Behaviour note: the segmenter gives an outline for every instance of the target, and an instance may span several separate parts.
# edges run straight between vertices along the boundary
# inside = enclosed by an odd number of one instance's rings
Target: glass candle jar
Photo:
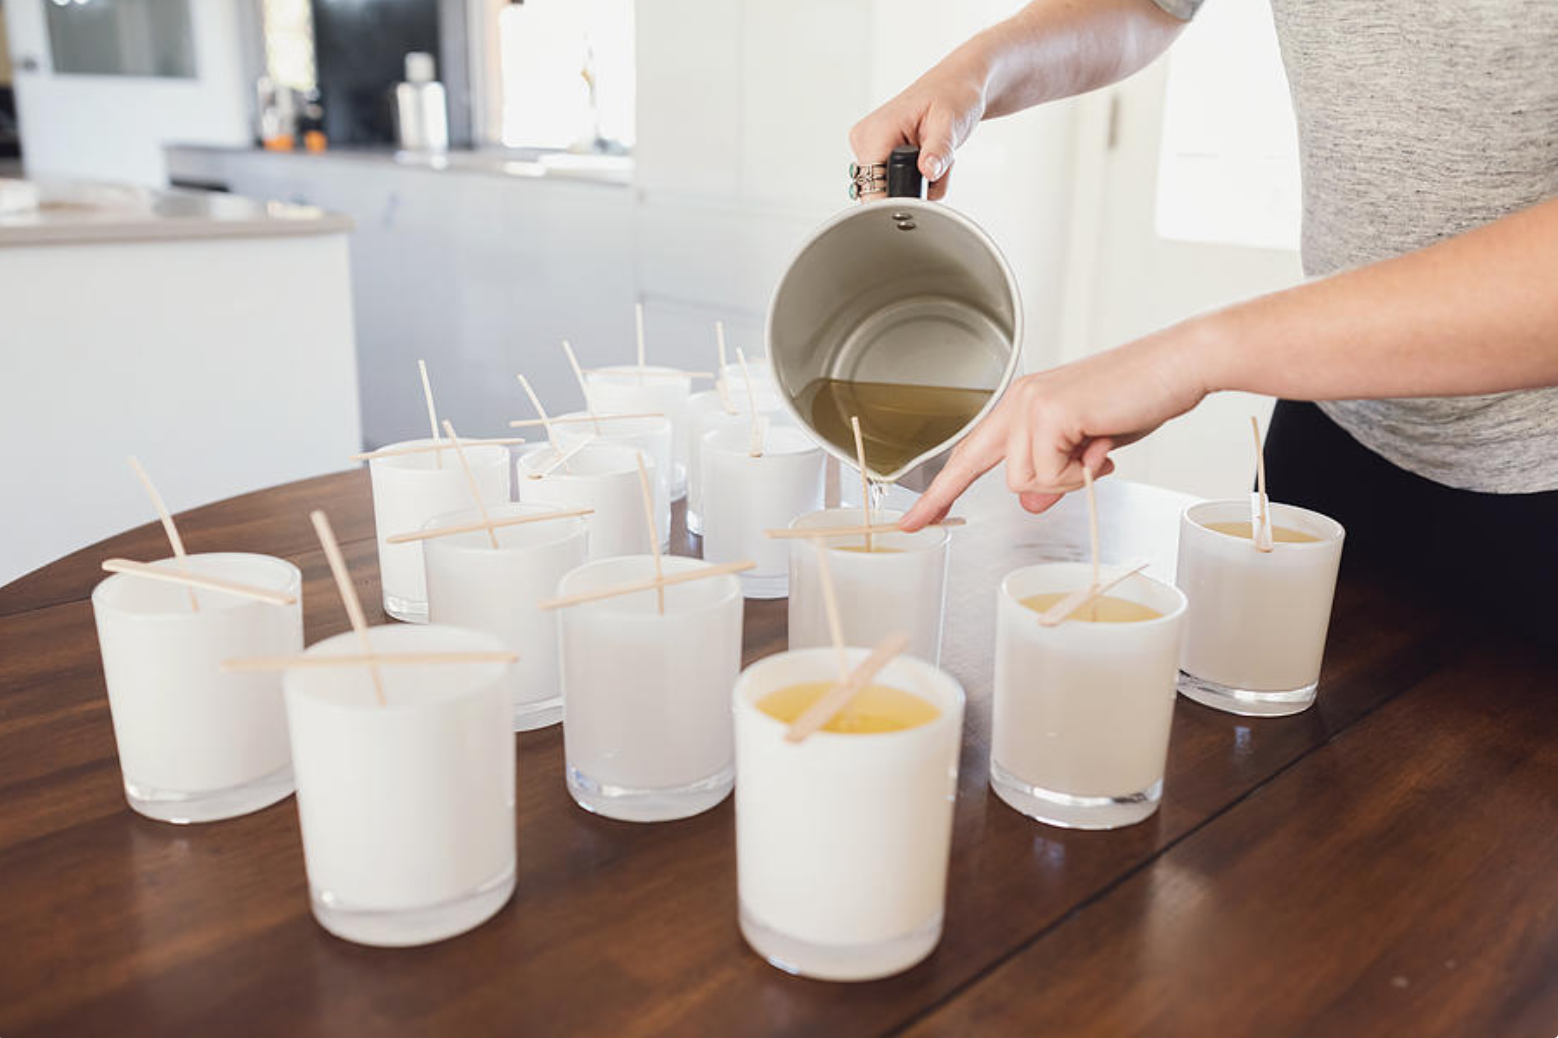
[[[92,601],[126,801],[136,813],[174,823],[206,822],[239,816],[275,803],[294,791],[280,673],[226,673],[221,666],[228,659],[294,655],[303,648],[300,571],[286,560],[256,554],[214,553],[185,556],[191,573],[288,593],[298,600],[284,607],[216,591],[196,590],[199,611],[192,610],[189,588],[125,574],[110,575],[93,589]],[[179,561],[164,558],[153,565],[178,572]]]
[[[604,418],[594,422],[568,422],[554,425],[557,448],[567,451],[583,440],[596,439],[602,443],[619,445],[644,454],[652,484],[654,506],[663,549],[669,545],[670,507],[673,499],[671,474],[673,469],[672,424],[668,418],[650,417],[646,418]],[[563,417],[577,417],[584,412],[576,412]]]
[[[685,411],[691,391],[691,376],[677,369],[659,366],[616,366],[597,369],[586,374],[587,392],[591,408],[598,414],[660,413],[666,416],[672,427],[671,459],[668,467],[670,500],[677,500],[685,494],[688,449]]]
[[[720,427],[705,434],[701,447],[704,519],[703,558],[716,564],[751,559],[757,566],[739,575],[745,597],[761,599],[785,597],[788,588],[789,548],[783,541],[765,537],[765,529],[786,527],[795,516],[822,507],[824,491],[824,456],[820,447],[801,430],[791,427],[770,428],[764,437],[761,456],[751,454],[752,439],[749,425]]]
[[[506,664],[484,663],[379,667],[386,704],[378,704],[368,667],[292,668],[284,676],[303,850],[313,913],[325,930],[355,943],[383,946],[423,945],[467,931],[494,915],[511,897],[516,877],[515,758],[510,693],[502,679]],[[491,635],[436,624],[423,626],[382,625],[368,630],[376,653],[500,651],[505,647]],[[354,655],[363,651],[356,633],[347,632],[310,646],[305,656]]]
[[[686,515],[687,530],[692,534],[701,535],[703,531],[702,504],[701,440],[712,429],[736,426],[749,426],[751,403],[742,383],[742,396],[730,398],[735,411],[727,410],[720,394],[713,390],[692,395],[687,408],[688,442],[688,469]],[[790,423],[779,418],[783,405],[771,387],[761,387],[755,393],[758,411],[771,425]]]
[[[1241,715],[1278,716],[1302,712],[1315,700],[1344,538],[1343,526],[1322,514],[1273,502],[1268,509],[1277,536],[1271,552],[1257,551],[1247,532],[1251,521],[1248,501],[1204,502],[1186,509],[1181,518],[1176,582],[1189,600],[1179,690],[1189,698],[1216,709]],[[1244,527],[1244,536],[1221,531]]]
[[[993,792],[1016,810],[1040,821],[1067,828],[1108,829],[1133,824],[1151,816],[1159,806],[1170,733],[1185,596],[1172,586],[1137,573],[1108,591],[1111,598],[1141,607],[1151,616],[1129,622],[1091,622],[1087,606],[1056,627],[1041,625],[1040,610],[1023,603],[1037,596],[1060,596],[1089,585],[1092,567],[1085,563],[1053,563],[1024,567],[1007,575],[998,593],[990,779]]]
[[[620,444],[590,443],[572,455],[565,464],[556,466],[557,452],[542,445],[519,455],[516,483],[518,501],[558,508],[590,508],[594,512],[586,517],[588,558],[595,559],[650,552],[651,546],[645,522],[637,465],[638,451]],[[656,524],[663,541],[668,539],[669,514],[657,513]],[[646,457],[646,466],[654,480],[654,461]]]

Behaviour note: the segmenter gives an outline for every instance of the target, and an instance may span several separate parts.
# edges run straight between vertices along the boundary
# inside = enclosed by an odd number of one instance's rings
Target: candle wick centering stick
[[[1090,600],[1091,619],[1096,622],[1098,615],[1097,601],[1099,594],[1097,590],[1100,584],[1099,541],[1098,512],[1092,469],[1084,464],[1083,473],[1088,509],[1091,564],[1091,582],[1092,596]]]
[[[762,419],[758,412],[753,384],[743,349],[738,347],[736,351],[746,384],[750,412],[751,434],[749,453],[751,457],[762,457],[764,450],[764,435]]]
[[[577,508],[538,514],[517,516],[465,523],[425,530],[392,535],[386,538],[387,543],[396,544],[407,543],[477,531],[487,528],[493,529],[564,518],[587,516],[595,511],[591,508]]]
[[[479,486],[451,422],[446,419],[442,424],[445,431],[454,444],[457,458],[470,489],[483,525],[487,533],[492,549],[500,548],[491,517],[482,499]]]
[[[532,427],[546,424],[557,425],[579,423],[605,420],[655,418],[665,417],[664,412],[635,412],[633,413],[618,413],[552,416],[545,422],[540,419],[522,419],[510,420],[508,424],[512,428]]]
[[[662,565],[659,540],[651,492],[644,460],[643,451],[638,451],[636,457],[641,494],[647,530],[651,547],[655,574],[658,612],[663,615],[665,611],[664,575],[662,569]]]
[[[435,404],[425,360],[420,359],[417,361],[432,437],[437,442],[440,438],[440,433]],[[437,466],[442,469],[442,449],[436,449]]]
[[[1262,552],[1270,552],[1274,550],[1273,532],[1269,511],[1263,448],[1257,417],[1251,414],[1250,419],[1255,445],[1257,468],[1257,487],[1252,504],[1252,540],[1256,549]]]
[[[338,592],[351,624],[364,650],[364,654],[372,660],[374,653],[361,603],[351,580],[350,574],[327,516],[323,511],[317,510],[310,513],[310,518],[328,561]],[[378,704],[382,706],[387,705],[379,669],[375,662],[369,662],[369,670]]]
[[[715,387],[724,410],[730,415],[738,415],[739,411],[731,397],[725,371],[728,363],[723,320],[715,320],[715,327],[718,365],[715,377],[716,381]],[[747,372],[746,376],[750,384],[750,376]]]
[[[284,592],[235,582],[199,574],[183,574],[145,563],[121,558],[110,558],[102,562],[101,567],[105,572],[123,574],[182,585],[191,588],[199,588],[227,593],[271,604],[286,606],[294,604],[296,600],[295,596]]]
[[[871,520],[871,501],[870,484],[866,466],[866,460],[861,427],[858,415],[853,415],[850,420],[856,449],[857,464],[860,472],[862,495],[862,509],[863,525],[868,528],[872,525]],[[873,551],[872,535],[868,531],[864,536],[864,546],[867,553]]]
[[[348,456],[351,461],[370,461],[375,459],[402,456],[436,451],[440,452],[445,448],[442,444],[432,445],[401,447],[358,453]],[[460,440],[465,445],[500,445],[504,446],[522,444],[527,441],[523,438],[512,437],[506,438],[483,438],[473,437]]]
[[[418,666],[452,664],[515,663],[520,657],[515,653],[506,651],[498,652],[469,651],[465,652],[422,652],[378,653],[366,655],[345,655],[243,658],[224,661],[221,668],[225,672],[259,672],[279,670],[393,666]]]
[[[630,582],[538,602],[538,609],[548,611],[639,592],[728,575],[732,575],[753,569],[757,565],[752,559],[714,565],[657,578]]]
[[[578,442],[565,451],[557,451],[553,460],[541,470],[527,475],[531,479],[541,479],[550,475],[560,467],[566,465],[570,459],[579,453],[586,447],[596,441],[591,437]]]
[[[640,384],[644,383],[646,379],[646,346],[644,328],[643,302],[636,302],[635,308],[636,354],[638,375]]]
[[[516,377],[533,406],[539,416],[539,420],[544,428],[549,442],[555,450],[557,446],[551,420],[533,388],[524,374],[518,374]]]
[[[180,571],[186,578],[192,575],[187,560],[185,548],[172,516],[148,474],[134,455],[128,458],[129,463],[148,494],[170,543]],[[188,586],[187,590],[192,612],[200,612],[200,607],[197,595],[193,586]]]
[[[1129,577],[1138,574],[1147,568],[1148,563],[1143,562],[1121,572],[1099,583],[1073,591],[1052,606],[1038,617],[1041,626],[1054,627],[1062,623],[1083,606],[1095,600]]]
[[[784,735],[786,742],[799,743],[823,727],[836,715],[845,709],[856,694],[865,688],[886,665],[908,648],[911,639],[906,634],[896,633],[882,640],[862,663],[841,682],[822,696],[796,718]]]
[[[561,344],[584,398],[586,414],[593,423],[596,436],[602,432],[599,419],[596,414],[591,400],[586,377],[568,340],[563,338]]]
[[[819,576],[824,599],[825,610],[830,633],[830,639],[834,648],[838,673],[840,683],[847,679],[848,671],[842,627],[841,616],[827,555],[827,548],[819,538],[812,538],[811,543],[817,557]]]

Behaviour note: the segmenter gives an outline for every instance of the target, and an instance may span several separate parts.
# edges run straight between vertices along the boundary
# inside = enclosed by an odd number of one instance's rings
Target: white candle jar
[[[720,394],[716,390],[695,394],[689,400],[687,411],[688,439],[688,472],[685,520],[689,534],[701,535],[703,531],[702,501],[701,442],[707,433],[717,428],[746,425],[750,423],[751,400],[746,395],[743,382],[742,396],[730,398],[735,412],[728,411]],[[791,424],[779,417],[783,405],[771,387],[763,387],[760,382],[754,394],[758,412],[771,424]]]
[[[660,417],[599,419],[598,423],[587,421],[554,424],[555,441],[559,449],[566,451],[584,440],[595,439],[603,443],[625,446],[644,455],[652,484],[654,511],[663,549],[669,545],[670,507],[673,499],[671,477],[673,467],[672,426],[669,419]],[[581,411],[563,417],[579,417]]]
[[[223,672],[223,661],[237,658],[293,655],[302,650],[301,574],[291,563],[262,554],[217,553],[186,556],[191,573],[288,593],[298,600],[284,607],[216,591],[196,590],[199,612],[192,610],[188,588],[126,574],[111,575],[94,588],[92,602],[124,788],[129,806],[143,816],[174,823],[207,822],[247,814],[281,800],[294,790],[280,674]],[[164,558],[153,565],[178,572],[179,562]]]
[[[368,667],[290,668],[284,676],[304,857],[314,917],[329,933],[360,944],[387,946],[423,945],[467,931],[494,915],[510,898],[515,885],[515,758],[509,693],[502,679],[506,665],[489,663],[379,667],[386,705],[378,704]],[[389,626],[368,630],[375,653],[501,651],[506,647],[493,636],[441,625]],[[359,654],[363,649],[356,633],[346,632],[309,647],[306,657]]]
[[[715,429],[705,434],[700,448],[703,486],[703,559],[720,563],[751,559],[756,567],[739,575],[745,597],[759,599],[784,598],[789,583],[789,547],[782,541],[765,537],[764,530],[786,527],[795,516],[821,508],[824,494],[824,453],[808,435],[792,427],[769,428],[763,438],[763,451],[758,457],[751,454],[752,441],[749,424]]]
[[[1180,692],[1195,701],[1226,712],[1252,716],[1280,716],[1302,712],[1315,700],[1344,538],[1343,526],[1319,513],[1275,502],[1268,507],[1273,525],[1315,538],[1311,541],[1275,543],[1271,552],[1258,552],[1250,539],[1210,530],[1204,523],[1250,522],[1249,502],[1228,500],[1194,504],[1181,515],[1176,583],[1190,601],[1181,664]]]
[[[538,610],[538,602],[554,596],[562,576],[586,561],[586,517],[568,517],[493,529],[499,545],[495,549],[486,529],[442,536],[425,541],[430,622],[493,634],[520,657],[501,679],[509,691],[515,732],[533,730],[560,722],[562,714],[556,613]],[[501,506],[488,512],[493,519],[529,516],[555,511],[554,506],[521,503]],[[437,517],[423,528],[428,530],[468,524],[481,518],[474,510]]]
[[[743,603],[735,578],[727,575],[665,587],[665,613],[658,612],[656,592],[649,590],[567,607],[560,612],[567,787],[574,800],[584,809],[619,820],[649,822],[688,817],[713,807],[729,793],[733,779],[730,691],[740,667]],[[654,577],[653,558],[633,556],[592,562],[566,575],[559,588],[560,597]],[[664,557],[662,563],[666,575],[706,568],[707,563],[684,557]]]
[[[554,465],[558,455],[551,447],[539,446],[518,456],[517,497],[521,503],[544,505],[554,508],[590,508],[594,512],[586,518],[588,559],[594,559],[649,552],[651,546],[644,517],[637,463],[638,452],[621,444],[591,443],[572,455],[563,466]],[[653,461],[645,458],[653,481]]]
[[[894,532],[871,535],[872,552],[864,552],[865,539],[861,534],[823,539],[837,599],[844,642],[850,645],[875,645],[890,634],[900,632],[910,635],[909,654],[939,665],[950,539],[948,529],[932,527],[913,533]],[[791,651],[829,645],[831,640],[816,549],[808,539],[789,540],[788,644]],[[861,508],[836,508],[800,515],[789,524],[791,529],[864,526]],[[902,512],[872,510],[872,523],[897,523]]]
[[[452,446],[441,450],[374,458],[369,461],[383,605],[385,613],[405,622],[422,623],[428,619],[422,542],[387,544],[387,537],[419,530],[433,516],[474,506],[471,489]],[[493,506],[510,501],[510,456],[506,445],[464,445],[464,452],[486,505]],[[440,441],[425,439],[389,445],[386,449],[431,445]]]
[[[658,413],[665,415],[672,427],[669,489],[671,501],[678,499],[686,493],[687,435],[685,411],[691,391],[691,377],[685,372],[670,367],[650,366],[640,369],[635,366],[618,366],[597,369],[586,374],[589,405],[598,414]]]
[[[756,706],[768,694],[798,683],[837,680],[837,659],[833,649],[811,649],[774,655],[748,667],[734,689],[737,770],[736,819],[740,928],[747,943],[770,963],[789,972],[829,980],[868,980],[903,971],[930,955],[941,936],[964,705],[963,690],[950,675],[918,659],[901,656],[890,662],[874,681],[924,699],[939,712],[931,721],[913,728],[873,734],[815,733],[797,745],[783,739],[788,726]],[[858,665],[868,650],[848,649],[848,665]]]
[[[1072,617],[1054,628],[1041,625],[1039,612],[1021,603],[1029,596],[1071,592],[1089,584],[1092,567],[1084,562],[1033,565],[1008,574],[998,593],[990,778],[993,792],[1019,812],[1051,825],[1081,829],[1112,829],[1143,821],[1158,809],[1169,742],[1185,596],[1172,586],[1137,573],[1111,588],[1107,594],[1155,610],[1157,618],[1125,623],[1089,622]]]

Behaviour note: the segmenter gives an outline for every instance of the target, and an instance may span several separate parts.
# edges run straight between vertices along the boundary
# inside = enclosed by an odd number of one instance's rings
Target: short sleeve
[[[1186,21],[1192,19],[1204,0],[1152,0],[1158,7],[1175,18]]]

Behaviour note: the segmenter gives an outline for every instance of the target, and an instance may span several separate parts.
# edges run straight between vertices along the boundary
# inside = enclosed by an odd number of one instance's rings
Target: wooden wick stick
[[[632,582],[542,601],[537,605],[540,610],[552,610],[643,591],[652,590],[699,580],[740,573],[755,568],[756,562],[749,560],[720,564],[674,574],[660,578]]]
[[[620,419],[636,419],[665,417],[664,412],[638,412],[636,413],[620,413],[553,416],[548,421],[553,425],[588,422],[595,422],[598,427],[599,422]],[[525,419],[523,420],[512,420],[508,423],[511,428],[533,427],[547,423],[540,419]]]
[[[496,549],[500,548],[491,517],[482,498],[479,486],[451,422],[447,419],[442,423],[444,430],[453,442],[458,460],[474,499],[482,524],[485,528],[492,548]]]
[[[354,454],[349,456],[350,461],[370,461],[376,459],[403,456],[436,451],[440,452],[447,447],[440,443],[435,445],[424,445],[392,448]],[[526,443],[525,438],[511,437],[509,438],[464,438],[460,441],[465,445],[499,445],[506,446]]]
[[[784,737],[787,742],[799,743],[826,725],[836,715],[845,709],[856,694],[869,685],[879,672],[896,657],[908,648],[910,640],[906,634],[898,633],[883,639],[854,671],[810,706],[791,724]]]
[[[1100,582],[1099,539],[1098,511],[1092,469],[1084,464],[1083,474],[1088,510],[1090,551],[1092,568],[1090,586],[1097,587]],[[1091,601],[1091,619],[1097,621],[1097,600],[1095,596]]]
[[[367,657],[372,658],[374,654],[364,613],[339,546],[327,516],[323,511],[316,510],[310,513],[310,518],[325,553],[343,605]],[[369,669],[378,703],[381,707],[387,704],[378,667],[369,661]]]
[[[437,442],[440,438],[440,433],[435,404],[425,360],[419,358],[418,365],[431,432],[432,439]],[[437,467],[442,468],[442,448],[436,450]]]
[[[858,415],[853,415],[850,420],[855,444],[857,461],[860,475],[862,494],[862,511],[863,525],[868,528],[872,525],[871,520],[871,494],[861,427]],[[869,532],[864,535],[864,550],[869,553],[873,548],[872,536]]]
[[[643,451],[638,451],[636,456],[641,496],[653,559],[655,574],[658,612],[663,615],[665,611],[665,595],[663,586],[658,583],[663,577],[660,545],[651,491],[644,460]]]
[[[551,462],[544,467],[541,471],[527,474],[529,479],[541,479],[551,475],[558,468],[565,465],[576,455],[596,440],[591,438],[580,441],[565,451],[559,451]]]
[[[238,583],[201,574],[183,573],[137,561],[119,558],[109,558],[101,564],[103,570],[110,573],[119,573],[197,588],[227,593],[285,607],[296,602],[295,596],[280,591]]]
[[[539,417],[539,421],[544,427],[548,440],[554,448],[557,446],[551,420],[528,380],[524,374],[518,374],[516,377],[530,400]]]
[[[585,401],[585,407],[587,415],[594,425],[594,431],[598,436],[601,432],[600,421],[594,410],[590,395],[586,377],[568,340],[563,338],[561,344]]]
[[[1072,592],[1060,600],[1039,616],[1040,624],[1047,627],[1057,626],[1067,619],[1080,608],[1100,597],[1122,581],[1144,570],[1149,563],[1141,563],[1100,583],[1096,582]]]
[[[432,529],[393,535],[386,538],[386,543],[394,544],[409,543],[482,530],[521,525],[563,518],[579,517],[593,514],[593,508],[580,508],[537,514],[491,519],[486,522],[470,522]]]
[[[136,457],[132,455],[128,459],[129,463],[149,496],[176,558],[181,573],[187,577],[192,576],[187,560],[185,547],[169,510],[149,476]],[[192,612],[200,612],[198,598],[194,587],[190,586],[187,591]]]
[[[751,431],[750,436],[749,452],[752,457],[759,457],[763,456],[764,440],[763,423],[757,407],[754,387],[743,350],[738,347],[736,352],[746,384],[750,414]]]
[[[826,616],[835,653],[838,675],[841,682],[846,680],[848,672],[840,609],[837,601],[836,590],[827,556],[827,551],[820,538],[810,541],[817,558],[819,577],[823,593]]]
[[[734,415],[739,414],[739,410],[732,401],[725,372],[728,363],[723,320],[715,320],[715,327],[718,363],[715,387],[722,405],[727,414]]]
[[[1257,417],[1251,414],[1250,419],[1255,445],[1257,468],[1257,481],[1256,504],[1252,534],[1252,540],[1256,549],[1263,552],[1272,552],[1274,548],[1273,532],[1269,512],[1263,448]]]
[[[456,664],[514,663],[520,658],[516,653],[503,651],[487,652],[446,652],[390,653],[363,655],[321,655],[311,656],[238,658],[224,661],[220,668],[227,672],[252,672],[303,669],[336,668],[363,666],[410,666]]]
[[[770,529],[764,530],[764,536],[771,539],[818,539],[832,537],[855,536],[903,532],[896,523],[878,523],[868,526],[861,525],[847,526],[787,528]],[[964,517],[950,517],[937,523],[927,524],[926,529],[937,528],[954,528],[966,525],[967,521]]]
[[[636,355],[638,375],[641,385],[645,380],[646,356],[646,347],[644,327],[644,315],[642,302],[635,302]]]

